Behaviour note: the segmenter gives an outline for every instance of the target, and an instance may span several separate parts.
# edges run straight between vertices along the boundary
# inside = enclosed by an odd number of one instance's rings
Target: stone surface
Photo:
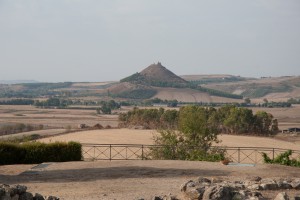
[[[232,192],[230,187],[223,186],[217,185],[215,186],[213,186],[206,189],[203,195],[203,200],[231,200],[233,196]]]
[[[27,192],[20,194],[19,199],[20,200],[33,200],[33,195],[31,193]]]
[[[293,188],[291,184],[291,183],[286,182],[288,181],[282,180],[284,181],[281,180],[279,181],[277,181],[278,188],[281,189],[292,189]]]
[[[54,196],[47,196],[46,195],[45,200],[59,200],[59,198]]]
[[[45,200],[45,198],[40,194],[38,193],[37,192],[33,198],[35,200]]]
[[[187,188],[187,185],[191,183],[194,183],[192,182],[194,181],[190,180],[184,183],[180,186],[180,191],[185,192]]]
[[[272,179],[268,178],[266,179],[262,179],[261,181],[261,185],[260,183],[261,188],[259,189],[266,190],[274,190],[278,189],[278,185],[276,181]]]
[[[292,188],[295,189],[300,190],[300,179],[296,179],[292,181],[291,184]]]
[[[289,198],[287,194],[285,193],[287,192],[282,192],[280,193],[276,196],[274,200],[289,200]]]
[[[0,200],[59,200],[59,198],[54,196],[50,196],[45,198],[41,195],[37,193],[36,193],[34,197],[33,197],[32,193],[26,192],[27,188],[27,187],[22,185],[18,185],[10,186],[5,184],[1,184],[3,185],[0,185]]]
[[[27,187],[22,185],[16,185],[15,187],[17,191],[17,194],[21,195],[22,194],[26,192],[27,191]]]
[[[191,200],[195,200],[202,199],[203,195],[205,191],[205,187],[201,187],[199,188],[190,188],[186,191],[185,196],[186,197]]]

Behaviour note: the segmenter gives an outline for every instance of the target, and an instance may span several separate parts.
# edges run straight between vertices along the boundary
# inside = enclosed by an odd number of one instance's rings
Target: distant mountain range
[[[32,80],[0,80],[0,84],[14,84],[29,83],[38,83],[38,81]]]

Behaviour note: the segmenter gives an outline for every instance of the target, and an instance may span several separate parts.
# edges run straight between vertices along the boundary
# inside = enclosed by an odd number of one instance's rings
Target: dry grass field
[[[185,88],[182,89],[178,88],[157,88],[159,87],[155,88],[158,92],[157,93],[153,98],[165,99],[174,100],[172,99],[177,99],[178,101],[187,102],[229,102],[227,103],[234,102],[243,102],[243,100],[238,99],[234,99],[222,97],[212,96],[207,93],[201,92],[196,90]]]
[[[109,125],[115,128],[118,124],[117,117],[116,115],[97,115],[95,110],[67,109],[45,109],[37,108],[33,106],[20,106],[0,105],[0,124],[15,123],[33,124],[36,125],[42,124],[46,127],[55,128],[65,128],[69,126],[72,128],[77,128],[78,124],[86,124],[90,126],[100,123],[104,126]]]

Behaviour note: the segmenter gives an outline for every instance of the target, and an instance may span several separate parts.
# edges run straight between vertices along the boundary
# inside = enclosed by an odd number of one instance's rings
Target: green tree
[[[107,104],[103,104],[105,105],[102,105],[100,109],[102,113],[107,114],[111,114],[111,109]]]
[[[218,123],[215,123],[215,120],[210,116],[216,116],[211,113],[217,112],[215,109],[205,108],[197,106],[189,106],[180,108],[178,119],[178,130],[173,130],[167,129],[159,131],[160,135],[154,137],[154,143],[157,145],[163,145],[163,148],[158,148],[152,149],[152,156],[156,158],[165,159],[171,159],[194,160],[220,160],[223,156],[223,152],[216,151],[212,152],[211,153],[210,148],[213,142],[218,142],[217,138],[218,132]]]

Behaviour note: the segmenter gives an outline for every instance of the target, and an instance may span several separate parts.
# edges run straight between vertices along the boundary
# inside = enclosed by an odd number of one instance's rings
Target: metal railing
[[[153,145],[131,144],[82,144],[82,152],[84,160],[138,160],[151,159],[150,153],[151,149],[158,148],[162,148],[162,146]],[[266,153],[271,159],[273,159],[280,154],[287,151],[288,149],[273,148],[257,147],[216,147],[220,149],[225,150],[225,156],[231,159],[232,162],[241,163],[251,163],[255,164],[259,163],[263,163],[262,152]],[[296,150],[292,150],[291,158],[300,158],[300,151]]]

